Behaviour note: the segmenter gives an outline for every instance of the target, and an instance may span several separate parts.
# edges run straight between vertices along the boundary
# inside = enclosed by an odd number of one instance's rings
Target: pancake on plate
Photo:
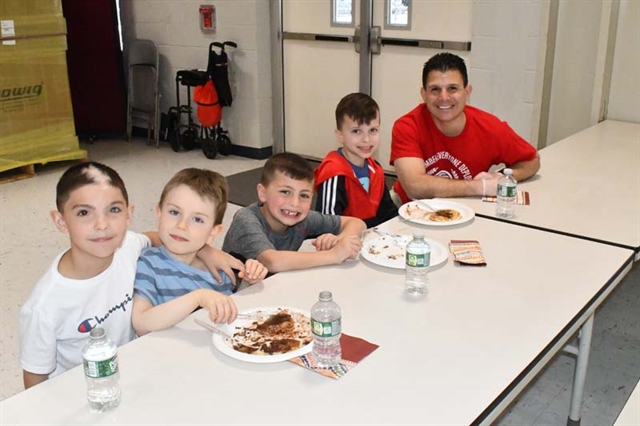
[[[308,317],[300,313],[290,311],[286,309],[281,309],[262,320],[256,320],[245,326],[236,328],[231,344],[236,351],[256,355],[271,355],[287,353],[299,349],[312,341],[310,322]]]
[[[454,209],[440,209],[435,212],[429,215],[429,220],[436,222],[446,222],[459,220],[462,216],[460,212]]]

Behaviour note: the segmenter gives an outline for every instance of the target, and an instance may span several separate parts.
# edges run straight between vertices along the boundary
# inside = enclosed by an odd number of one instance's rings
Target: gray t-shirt
[[[266,219],[260,210],[259,203],[255,203],[236,212],[223,244],[223,251],[249,259],[255,259],[259,254],[268,249],[297,251],[305,239],[328,233],[339,234],[341,229],[341,216],[323,214],[312,210],[304,220],[294,226],[289,227],[284,233],[279,233],[272,230]]]

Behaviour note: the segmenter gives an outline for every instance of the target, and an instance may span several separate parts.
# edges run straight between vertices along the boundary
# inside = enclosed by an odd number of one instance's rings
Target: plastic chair
[[[159,130],[160,124],[158,83],[159,79],[159,56],[156,44],[150,40],[135,40],[129,45],[128,56],[128,97],[127,120],[127,138],[131,141],[133,118],[143,118],[147,120],[147,128],[148,144],[151,143],[151,131],[157,148],[159,145]]]

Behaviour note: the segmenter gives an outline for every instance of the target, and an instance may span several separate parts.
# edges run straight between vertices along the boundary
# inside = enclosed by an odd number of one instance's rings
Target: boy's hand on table
[[[337,235],[326,233],[328,234],[323,234],[319,236],[315,239],[311,241],[311,244],[316,247],[317,251],[329,250],[336,246],[340,239]]]
[[[338,244],[333,247],[332,249],[336,254],[340,263],[348,259],[356,259],[358,256],[362,247],[362,242],[360,237],[355,235],[344,235],[339,239]]]
[[[239,273],[239,277],[241,278],[250,284],[254,284],[261,281],[267,276],[268,270],[263,264],[258,261],[254,259],[249,259],[245,264],[243,269]]]
[[[207,310],[208,310],[211,321],[215,323],[225,323],[229,324],[235,320],[237,315],[237,308],[233,300],[229,296],[219,293],[214,290],[205,290],[202,294],[199,301],[199,305]]]

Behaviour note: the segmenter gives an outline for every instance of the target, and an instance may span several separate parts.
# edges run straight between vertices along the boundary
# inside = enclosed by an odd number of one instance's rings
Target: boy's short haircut
[[[87,185],[101,183],[102,181],[96,179],[96,172],[102,175],[110,185],[120,190],[127,205],[129,203],[127,190],[123,181],[116,171],[109,167],[103,164],[95,162],[84,162],[72,166],[64,172],[57,184],[56,191],[56,205],[59,212],[63,213],[64,204],[69,200],[71,192]]]
[[[439,53],[431,57],[424,65],[422,75],[422,80],[423,88],[426,88],[428,74],[432,71],[439,71],[444,73],[449,70],[456,70],[460,72],[463,80],[463,86],[466,88],[468,84],[468,78],[467,69],[464,60],[460,57],[454,54],[447,52]]]
[[[295,180],[304,180],[313,183],[314,177],[313,169],[307,161],[299,155],[285,152],[276,154],[270,157],[263,169],[260,183],[265,187],[269,185],[278,171]]]
[[[359,125],[368,124],[379,115],[379,107],[376,101],[368,95],[363,93],[352,93],[342,98],[336,107],[335,116],[337,129],[341,129],[345,117],[349,117]]]
[[[186,185],[201,197],[214,203],[215,207],[215,216],[214,225],[221,224],[227,208],[229,188],[226,178],[220,174],[210,170],[194,168],[186,168],[176,173],[165,186],[160,197],[159,205],[162,206],[167,195],[171,190],[181,185]]]

